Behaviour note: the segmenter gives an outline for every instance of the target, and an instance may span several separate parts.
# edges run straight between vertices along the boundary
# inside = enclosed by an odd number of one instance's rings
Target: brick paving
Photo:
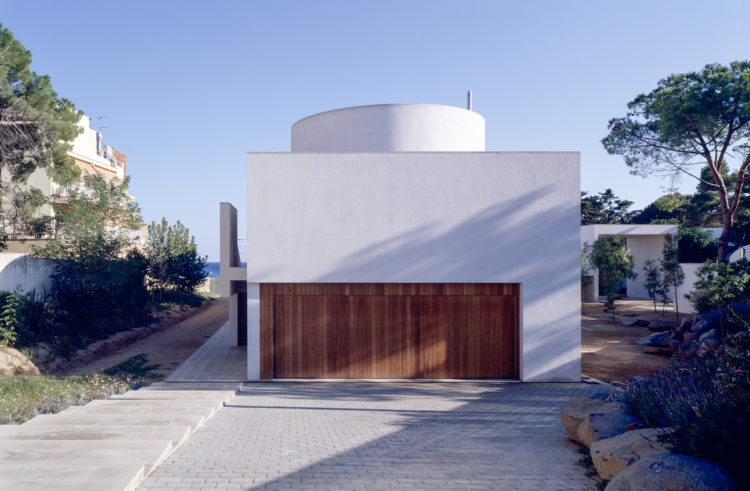
[[[498,489],[593,489],[593,484],[575,462],[580,458],[576,445],[568,440],[558,414],[569,397],[602,390],[601,386],[578,384],[389,384],[267,383],[248,385],[221,411],[141,484],[140,490],[183,489],[328,489],[337,490]]]

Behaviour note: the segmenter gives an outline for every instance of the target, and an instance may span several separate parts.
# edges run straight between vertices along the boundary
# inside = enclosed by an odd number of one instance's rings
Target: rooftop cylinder
[[[478,113],[458,107],[430,104],[382,104],[338,109],[313,115],[296,122],[291,129],[291,152],[413,152],[456,151],[460,152],[485,151],[485,119]]]

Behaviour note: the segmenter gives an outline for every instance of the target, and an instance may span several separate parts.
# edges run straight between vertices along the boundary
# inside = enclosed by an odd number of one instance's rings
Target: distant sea
[[[220,262],[207,262],[204,269],[206,271],[208,278],[218,278],[220,275]],[[246,266],[246,262],[243,262],[242,265],[244,267]]]

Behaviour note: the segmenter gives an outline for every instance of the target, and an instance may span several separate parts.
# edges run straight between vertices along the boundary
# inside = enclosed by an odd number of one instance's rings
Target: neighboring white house
[[[127,156],[113,147],[102,144],[102,133],[90,127],[90,117],[82,115],[78,123],[80,132],[72,143],[72,147],[68,154],[81,171],[81,175],[98,175],[108,181],[115,179],[123,180],[126,176],[127,164]],[[21,253],[31,253],[34,246],[44,246],[45,238],[42,234],[34,235],[22,230],[23,224],[5,218],[0,224],[8,236],[6,243],[8,252]],[[26,183],[15,185],[22,189],[35,188],[41,191],[46,198],[51,198],[52,203],[63,203],[67,195],[67,190],[56,183],[49,177],[46,168],[39,167],[32,172]],[[55,213],[53,204],[45,204],[36,211],[35,217],[53,217]],[[0,203],[4,216],[12,215],[10,203],[7,199]],[[146,230],[143,226],[141,231],[135,232],[133,238],[138,240],[141,245],[145,244],[143,238]],[[7,189],[11,184],[9,174],[4,174],[0,177]],[[83,183],[79,182],[77,188],[82,189]]]
[[[248,153],[247,158],[247,267],[243,285],[236,244],[236,214],[230,204],[222,204],[222,295],[233,297],[235,326],[241,323],[246,304],[247,379],[285,378],[504,378],[538,381],[580,381],[580,279],[579,246],[580,154],[576,152],[487,152],[484,148],[484,120],[479,114],[460,108],[427,104],[393,104],[340,109],[308,117],[293,125],[291,153]]]
[[[648,299],[649,297],[643,284],[644,280],[644,274],[643,269],[645,261],[649,259],[659,261],[662,256],[664,237],[668,235],[676,236],[678,232],[678,225],[671,225],[598,224],[581,226],[580,233],[581,250],[585,244],[591,245],[601,236],[611,237],[618,236],[626,238],[627,246],[634,259],[634,270],[638,276],[634,279],[626,279],[626,294],[629,298],[640,299]],[[599,275],[591,271],[583,285],[582,296],[583,301],[598,301],[599,283]]]

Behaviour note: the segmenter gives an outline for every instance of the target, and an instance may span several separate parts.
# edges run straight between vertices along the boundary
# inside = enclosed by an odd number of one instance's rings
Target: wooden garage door
[[[261,378],[517,378],[518,284],[261,284]]]

